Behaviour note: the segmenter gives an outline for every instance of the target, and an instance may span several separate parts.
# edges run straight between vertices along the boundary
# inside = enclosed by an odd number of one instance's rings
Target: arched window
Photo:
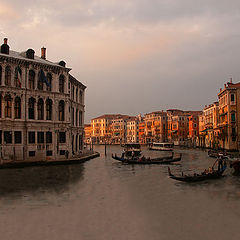
[[[47,73],[47,78],[46,76],[47,80],[46,82],[47,88],[46,89],[47,91],[51,91],[52,89],[52,77],[51,73]]]
[[[65,105],[63,100],[62,99],[59,103],[59,121],[64,121],[64,111]]]
[[[44,104],[43,99],[40,98],[38,101],[37,107],[38,113],[38,120],[44,120]]]
[[[64,79],[64,75],[60,75],[59,80],[59,91],[60,93],[64,93],[64,84],[65,80]]]
[[[11,118],[12,116],[12,99],[10,95],[6,95],[5,98],[5,118]]]
[[[11,86],[11,67],[9,66],[8,65],[5,69],[5,85],[7,86]]]
[[[43,90],[43,73],[42,75],[41,70],[38,75],[38,85],[37,86],[38,90]]]
[[[51,99],[47,99],[46,102],[46,120],[52,120],[52,100]]]
[[[21,88],[22,80],[22,71],[20,67],[18,65],[15,69],[14,82],[14,86],[17,87]]]
[[[35,72],[33,70],[29,70],[29,89],[35,89]]]
[[[0,85],[2,85],[2,66],[0,64]]]
[[[35,119],[35,112],[34,114],[35,110],[35,99],[34,98],[30,98],[29,100],[28,107],[28,115],[29,119]]]
[[[15,115],[15,119],[21,119],[21,99],[18,97],[15,98],[14,111]]]

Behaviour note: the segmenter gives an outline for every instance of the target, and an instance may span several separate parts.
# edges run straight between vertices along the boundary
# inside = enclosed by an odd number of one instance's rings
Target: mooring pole
[[[106,143],[106,139],[105,142],[105,157],[107,154]]]

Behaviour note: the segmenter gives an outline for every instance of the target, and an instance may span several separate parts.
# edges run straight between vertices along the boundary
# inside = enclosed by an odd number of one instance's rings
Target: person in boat
[[[124,152],[122,152],[121,158],[124,158]]]

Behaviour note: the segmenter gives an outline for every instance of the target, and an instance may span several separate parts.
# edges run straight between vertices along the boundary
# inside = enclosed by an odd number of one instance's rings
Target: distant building
[[[133,117],[127,120],[127,133],[126,137],[127,139],[127,143],[139,143],[139,120],[135,117]]]
[[[87,144],[91,144],[92,133],[92,129],[91,124],[84,124],[84,143]]]
[[[157,142],[163,142],[167,140],[167,116],[166,112],[161,111],[157,111],[155,112],[147,113],[144,118],[145,120],[145,141],[146,143]]]
[[[51,62],[46,59],[46,48],[41,48],[41,57],[36,56],[34,49],[29,49],[23,52],[11,51],[5,38],[4,42],[1,46],[0,57],[0,157],[1,161],[9,161],[7,160],[20,161],[50,160],[70,158],[82,152],[83,145],[84,98],[85,86],[69,74],[71,69],[66,67],[66,63],[63,60],[56,63]]]

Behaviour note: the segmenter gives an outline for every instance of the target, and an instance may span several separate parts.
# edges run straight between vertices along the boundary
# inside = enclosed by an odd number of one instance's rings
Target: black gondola
[[[112,155],[112,158],[116,160],[120,161],[127,164],[168,164],[176,162],[181,161],[181,155],[180,153],[179,157],[173,158],[173,155],[165,157],[157,158],[146,158],[143,156],[144,157],[130,159],[122,157],[118,157],[117,155]]]
[[[222,169],[217,170],[213,170],[210,172],[204,172],[200,174],[186,175],[183,174],[178,176],[172,174],[170,169],[168,166],[168,169],[169,177],[176,180],[186,182],[195,182],[207,180],[212,179],[217,179],[222,177],[224,172],[226,168],[226,165],[225,165],[220,168]]]

